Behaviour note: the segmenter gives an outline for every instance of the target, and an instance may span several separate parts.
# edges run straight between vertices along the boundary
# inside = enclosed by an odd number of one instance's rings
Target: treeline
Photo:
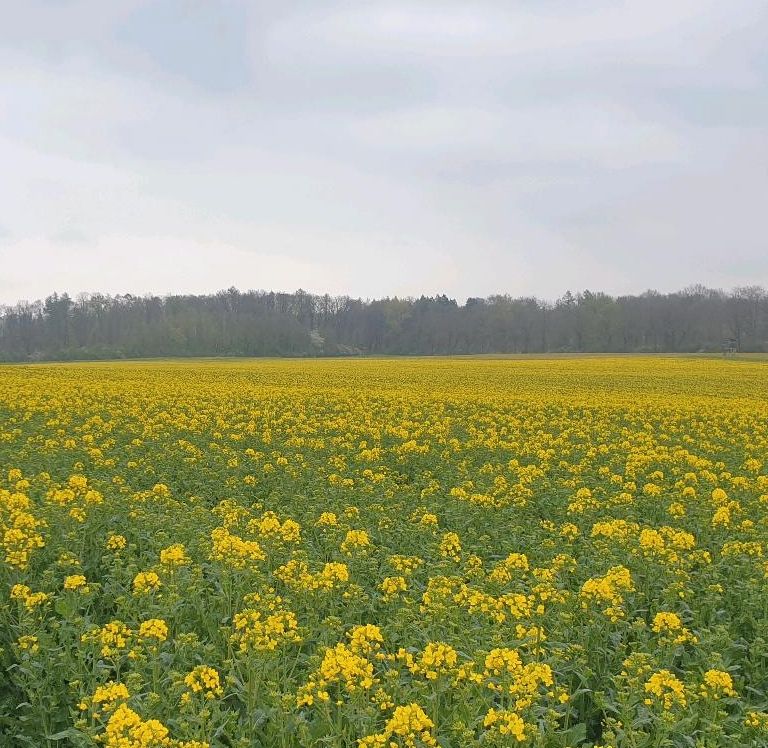
[[[89,294],[73,298],[55,293],[44,300],[0,308],[0,359],[10,361],[95,359],[170,356],[319,356],[323,355],[525,353],[546,352],[678,352],[721,351],[725,345],[740,351],[768,351],[768,294],[759,286],[741,287],[728,292],[695,285],[680,292],[664,294],[653,291],[634,296],[614,296],[588,291],[566,294],[553,303],[530,297],[513,298],[505,295],[469,299],[463,305],[445,296],[364,300],[341,296],[315,295],[300,290],[294,293],[228,290],[209,295],[145,296]]]

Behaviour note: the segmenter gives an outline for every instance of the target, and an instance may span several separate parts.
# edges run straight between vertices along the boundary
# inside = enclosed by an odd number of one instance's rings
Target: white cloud
[[[764,197],[768,192],[768,108],[762,106],[768,79],[768,55],[763,44],[768,22],[761,0],[728,5],[711,0],[463,3],[416,2],[236,4],[248,43],[241,62],[251,77],[220,86],[200,75],[200,59],[209,60],[213,76],[225,36],[190,34],[211,42],[204,49],[177,35],[169,12],[152,25],[151,3],[135,0],[105,4],[76,0],[64,5],[30,2],[13,9],[0,32],[0,260],[0,303],[42,295],[52,290],[203,291],[236,284],[372,295],[446,292],[463,296],[503,292],[556,296],[569,286],[627,292],[653,286],[668,288],[703,280],[715,285],[766,282]],[[148,56],[140,34],[174,38],[172,69],[162,55]],[[207,15],[186,14],[184,24],[204,23]]]

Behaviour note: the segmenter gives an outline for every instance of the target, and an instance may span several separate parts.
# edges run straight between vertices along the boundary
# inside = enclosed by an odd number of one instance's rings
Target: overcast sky
[[[53,292],[208,292],[228,287],[315,291],[370,296],[446,293],[458,298],[499,293],[557,298],[568,288],[638,293],[649,287],[671,291],[696,282],[722,288],[768,282],[768,8],[767,0],[537,0],[382,2],[361,0],[235,1],[197,0],[7,0],[0,25],[0,303],[39,298]]]

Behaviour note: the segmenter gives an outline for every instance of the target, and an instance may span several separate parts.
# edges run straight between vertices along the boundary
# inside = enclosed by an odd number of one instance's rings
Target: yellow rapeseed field
[[[768,362],[680,358],[598,358],[521,360],[457,359],[140,362],[0,367],[0,745],[121,748],[434,747],[626,748],[768,746]]]

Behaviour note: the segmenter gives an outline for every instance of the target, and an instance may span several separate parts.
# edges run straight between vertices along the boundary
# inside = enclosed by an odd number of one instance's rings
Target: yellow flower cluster
[[[16,584],[11,588],[10,595],[10,599],[20,601],[27,609],[31,610],[41,605],[46,602],[51,598],[50,594],[42,592],[34,592],[26,585],[20,584]]]
[[[388,561],[391,567],[396,571],[405,575],[410,575],[424,563],[423,559],[417,556],[412,556],[394,555],[389,557]]]
[[[340,562],[327,562],[319,572],[315,573],[310,572],[309,567],[306,562],[296,559],[292,559],[275,571],[275,577],[291,588],[303,591],[329,591],[349,581],[350,576],[348,566]]]
[[[139,638],[147,640],[155,640],[158,642],[166,641],[168,637],[168,627],[166,622],[162,619],[147,619],[141,623],[138,632]]]
[[[655,702],[660,704],[665,711],[669,711],[677,707],[685,707],[687,703],[686,689],[683,683],[672,673],[666,668],[653,674],[646,682],[644,688],[646,693],[655,698]],[[644,702],[649,706],[654,703],[654,699],[648,697]]]
[[[133,584],[133,588],[134,594],[144,594],[158,591],[161,586],[161,581],[159,575],[153,571],[148,571],[144,572],[140,572],[134,577]]]
[[[83,575],[70,575],[64,578],[63,586],[64,590],[73,591],[88,592],[88,587],[86,577]]]
[[[127,540],[123,534],[111,533],[107,538],[105,546],[109,550],[116,551],[125,549],[127,544]]]
[[[421,608],[423,612],[445,610],[457,606],[471,614],[486,617],[496,623],[502,623],[510,617],[518,620],[532,615],[535,596],[528,596],[522,593],[506,593],[497,597],[476,587],[467,584],[457,577],[436,576],[429,579],[426,589],[422,596],[422,604]]]
[[[448,532],[442,536],[439,547],[439,552],[441,556],[445,557],[457,562],[461,560],[461,553],[462,549],[459,535],[453,532]]]
[[[494,732],[498,732],[499,735],[506,739],[512,739],[517,742],[521,743],[526,741],[530,733],[535,729],[534,725],[526,725],[525,721],[516,712],[507,710],[498,710],[492,707],[486,715],[483,722],[484,727]]]
[[[292,519],[287,519],[281,522],[277,514],[272,511],[267,511],[259,518],[253,519],[248,522],[247,529],[251,532],[265,539],[278,539],[285,543],[299,543],[301,540],[301,528],[299,523]]]
[[[266,556],[258,542],[254,540],[246,540],[235,534],[231,534],[227,527],[221,526],[211,531],[211,550],[209,558],[222,563],[235,569],[241,569],[264,560]]]
[[[453,647],[443,642],[429,642],[417,657],[401,648],[398,652],[398,657],[413,675],[422,675],[426,680],[434,680],[443,675],[452,675],[456,670],[458,659],[458,653]]]
[[[112,658],[120,656],[128,647],[134,632],[130,629],[121,620],[113,620],[102,627],[93,629],[82,635],[81,640],[86,643],[94,642],[101,646],[100,652],[103,657]]]
[[[338,526],[338,518],[336,513],[327,511],[321,513],[315,524],[318,527],[334,527]]]
[[[217,670],[208,666],[202,665],[196,667],[189,673],[185,676],[184,683],[194,694],[201,694],[207,699],[212,699],[223,695],[223,689],[221,685],[219,674]]]
[[[419,746],[434,748],[438,745],[431,732],[435,726],[433,722],[416,702],[407,705],[396,707],[392,716],[387,722],[383,732],[367,736],[358,741],[359,748],[381,748],[398,745],[392,738],[399,739],[406,748],[415,748]]]
[[[372,624],[365,624],[353,627],[347,635],[350,641],[350,647],[353,652],[359,653],[367,655],[379,649],[384,640],[380,628]]]
[[[131,697],[125,684],[112,681],[106,683],[97,687],[92,696],[88,699],[84,700],[78,705],[80,710],[84,711],[90,709],[96,712],[106,713],[112,711],[119,702],[126,701]]]
[[[161,550],[159,556],[160,562],[162,566],[172,568],[186,566],[191,562],[184,545],[180,543],[175,543]]]
[[[385,600],[390,600],[396,597],[398,594],[407,590],[407,583],[405,578],[401,576],[393,576],[391,577],[385,577],[380,584],[380,589],[382,592]]]
[[[717,700],[724,696],[732,697],[736,697],[737,693],[733,687],[733,681],[731,675],[727,672],[714,669],[708,669],[704,674],[702,683],[700,687],[700,693],[705,698]]]
[[[349,556],[355,553],[364,553],[370,548],[371,544],[369,534],[364,530],[349,530],[340,546],[341,551]]]
[[[46,526],[45,522],[35,517],[31,510],[31,501],[27,496],[21,493],[0,489],[0,530],[1,546],[5,554],[5,562],[11,566],[23,571],[28,568],[30,557],[35,550],[42,548],[45,544],[40,530]]]
[[[661,635],[661,639],[676,645],[688,643],[695,644],[699,641],[688,629],[683,626],[680,618],[676,613],[663,611],[656,614],[651,627],[654,632]]]
[[[614,566],[605,575],[590,578],[582,585],[580,593],[585,609],[589,602],[593,601],[599,604],[609,604],[602,612],[614,622],[625,615],[621,607],[624,601],[623,593],[634,591],[634,587],[629,569],[623,566]]]
[[[348,693],[369,689],[377,682],[374,676],[373,665],[366,657],[354,651],[351,646],[339,642],[334,647],[326,649],[318,670],[312,674],[307,682],[297,693],[297,706],[310,706],[317,701],[323,702],[330,700],[329,687],[334,684],[339,684]]]
[[[539,696],[542,687],[551,687],[554,682],[553,674],[550,664],[535,662],[524,664],[517,650],[508,648],[496,648],[487,654],[485,659],[483,676],[489,689],[502,693],[507,693],[514,698],[515,711],[525,709],[532,705]]]
[[[297,706],[310,706],[316,702],[327,702],[331,697],[328,688],[336,684],[348,694],[369,689],[378,681],[374,675],[373,665],[368,658],[377,652],[383,642],[383,638],[379,627],[371,624],[354,626],[347,635],[349,645],[342,642],[326,649],[319,667],[310,677],[305,685],[297,692]]]
[[[744,721],[746,727],[765,733],[768,733],[768,713],[764,712],[748,711]]]
[[[19,650],[28,652],[32,654],[39,652],[39,641],[37,637],[33,635],[22,635],[17,639],[16,644]]]
[[[233,633],[230,638],[231,642],[237,645],[239,652],[244,653],[255,651],[272,651],[283,645],[301,642],[301,637],[298,631],[298,623],[294,613],[287,610],[280,610],[266,614],[259,610],[247,609],[233,615]]]
[[[497,584],[504,585],[509,584],[512,580],[516,572],[527,572],[529,569],[529,563],[526,554],[512,553],[501,562],[496,565],[489,575],[489,580]]]
[[[110,717],[106,725],[103,740],[105,748],[159,748],[171,745],[168,738],[169,730],[157,719],[144,720],[124,703],[118,706]]]

